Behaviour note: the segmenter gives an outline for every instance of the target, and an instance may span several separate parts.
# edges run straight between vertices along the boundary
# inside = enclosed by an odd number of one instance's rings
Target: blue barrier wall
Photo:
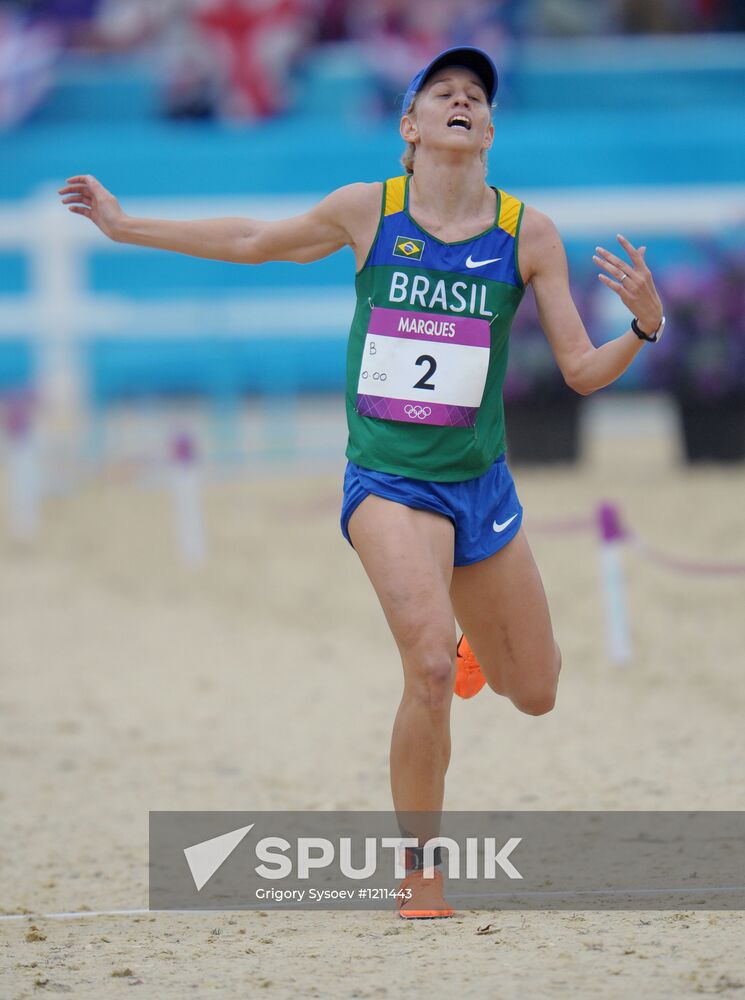
[[[32,383],[35,371],[35,360],[33,346],[28,338],[16,337],[10,337],[0,340],[0,392],[10,392],[27,388]]]
[[[89,373],[91,397],[95,403],[102,404],[111,399],[130,399],[145,395],[193,396],[205,395],[217,398],[239,395],[305,392],[320,393],[338,390],[344,384],[345,354],[337,338],[314,338],[311,350],[307,350],[307,341],[284,338],[257,338],[245,341],[226,338],[219,335],[191,338],[186,342],[154,336],[122,340],[94,339],[83,346],[84,362]]]
[[[93,172],[121,196],[325,192],[352,181],[374,181],[398,172],[402,145],[396,122],[359,122],[359,127],[291,117],[256,128],[238,131],[217,125],[177,125],[158,122],[85,124],[37,123],[2,139],[3,197],[27,197],[41,182],[63,180],[72,173]],[[681,109],[677,108],[603,112],[588,111],[542,112],[496,111],[496,139],[490,157],[490,182],[512,189],[547,186],[596,187],[609,185],[738,182],[744,180],[745,134],[741,124],[743,108]]]

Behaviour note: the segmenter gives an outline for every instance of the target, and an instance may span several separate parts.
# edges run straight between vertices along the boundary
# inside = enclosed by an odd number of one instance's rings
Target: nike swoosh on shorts
[[[486,260],[478,261],[473,261],[471,255],[469,255],[465,263],[468,268],[474,268],[482,266],[499,261],[503,258],[495,258]]]
[[[494,519],[492,527],[495,532],[500,533],[506,529],[515,519],[518,516],[517,513],[505,521],[500,524]]]

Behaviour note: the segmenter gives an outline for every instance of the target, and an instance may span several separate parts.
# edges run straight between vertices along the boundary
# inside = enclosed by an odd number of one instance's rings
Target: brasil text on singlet
[[[450,482],[480,477],[505,450],[502,390],[507,363],[510,326],[525,289],[517,265],[517,245],[524,203],[498,190],[495,223],[477,237],[446,244],[423,230],[408,214],[408,176],[385,181],[378,230],[367,258],[355,281],[357,301],[347,349],[346,402],[349,438],[346,454],[351,461],[366,468],[426,480]]]

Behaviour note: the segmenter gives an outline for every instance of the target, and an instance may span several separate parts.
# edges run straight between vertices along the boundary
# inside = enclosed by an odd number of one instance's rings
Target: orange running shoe
[[[435,867],[433,878],[424,878],[424,869],[418,869],[410,872],[400,884],[399,889],[402,895],[399,899],[399,916],[404,919],[431,919],[453,917],[455,910],[444,901],[442,884],[443,880],[441,871]],[[404,898],[408,891],[409,898]]]
[[[483,672],[464,634],[460,639],[457,646],[456,667],[456,674],[454,688],[455,693],[461,698],[466,699],[473,697],[482,689],[486,682]]]

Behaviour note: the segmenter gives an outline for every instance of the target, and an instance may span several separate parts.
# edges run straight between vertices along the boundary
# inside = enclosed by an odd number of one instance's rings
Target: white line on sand
[[[580,896],[608,896],[612,897],[682,895],[691,895],[700,896],[705,893],[725,893],[745,892],[745,886],[706,886],[697,888],[687,887],[671,887],[640,889],[565,890],[527,891],[516,893],[480,893],[448,894],[448,899],[516,899],[522,897],[543,897],[548,899],[564,896],[572,898]],[[168,912],[177,913],[215,913],[221,911],[214,909],[154,910],[146,909],[111,909],[113,910],[60,912],[43,914],[35,913],[9,914],[0,914],[0,921],[13,921],[51,919],[64,920],[103,916],[140,915]],[[263,902],[257,909],[280,909],[292,904]],[[252,907],[240,912],[248,912]]]

